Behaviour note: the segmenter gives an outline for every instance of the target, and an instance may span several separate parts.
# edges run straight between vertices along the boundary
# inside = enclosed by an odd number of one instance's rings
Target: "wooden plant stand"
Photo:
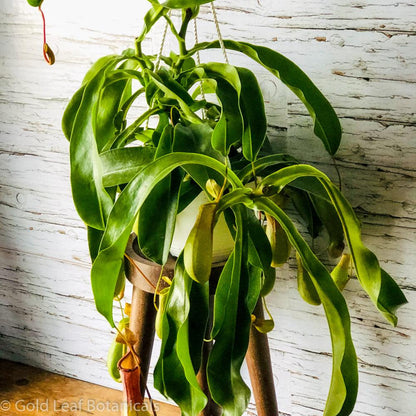
[[[154,288],[158,281],[161,270],[161,266],[145,259],[138,255],[133,247],[135,243],[133,235],[129,241],[126,251],[127,255],[136,265],[126,262],[126,271],[127,277],[133,286],[132,301],[132,307],[130,319],[130,328],[136,335],[139,341],[135,348],[141,360],[142,392],[147,380],[152,352],[155,333],[155,325],[156,311],[153,304]],[[267,335],[259,332],[252,326],[246,359],[251,381],[253,394],[255,399],[258,416],[278,416],[278,410]],[[221,416],[221,410],[209,396],[206,375],[204,369],[212,344],[206,342],[203,349],[203,355],[201,369],[198,375],[198,381],[209,400],[205,409],[201,412],[199,416]],[[164,274],[173,278],[175,259],[170,257],[164,269]],[[211,277],[211,281],[217,281],[222,269],[221,265],[213,266]],[[263,308],[260,300],[255,309],[254,314],[260,318],[264,317]],[[166,287],[166,282],[161,282],[159,289]],[[150,285],[143,276],[143,273],[151,283]]]

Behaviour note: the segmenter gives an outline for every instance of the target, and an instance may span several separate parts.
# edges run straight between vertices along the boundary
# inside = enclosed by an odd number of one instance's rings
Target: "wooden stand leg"
[[[252,385],[253,394],[255,399],[258,416],[278,416],[278,408],[272,370],[270,353],[267,335],[259,332],[253,326],[250,333],[249,347],[247,352],[246,359]],[[264,312],[261,300],[259,300],[253,313],[258,318],[264,319]]]
[[[129,327],[137,336],[139,341],[135,348],[140,360],[140,365],[142,377],[141,380],[141,386],[142,392],[144,392],[147,380],[152,352],[155,333],[155,324],[156,310],[153,303],[153,294],[144,291],[135,286],[133,286],[130,323]]]
[[[138,256],[133,249],[133,239],[131,239],[127,254],[136,261],[139,267],[130,266],[127,275],[133,285],[132,308],[130,322],[130,329],[137,335],[139,342],[135,348],[141,360],[142,382],[142,392],[144,390],[148,375],[154,340],[156,311],[153,304],[153,291],[158,281],[161,267]],[[258,416],[278,416],[278,409],[275,390],[267,334],[262,334],[252,327],[246,359],[250,375]],[[213,343],[204,343],[202,369],[198,375],[198,381],[209,399],[208,405],[199,416],[221,416],[221,409],[209,396],[206,374],[206,364]],[[253,313],[259,318],[265,319],[262,304],[260,300]],[[219,266],[212,270],[211,280],[216,283],[223,267]],[[173,279],[174,259],[171,259],[169,267],[165,267],[164,271]],[[143,277],[143,273],[154,282],[150,287]],[[211,295],[215,292],[212,286]],[[211,332],[207,331],[207,339]]]

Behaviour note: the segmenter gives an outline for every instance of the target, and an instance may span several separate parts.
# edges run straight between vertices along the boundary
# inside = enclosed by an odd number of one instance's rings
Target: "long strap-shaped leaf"
[[[117,130],[114,122],[116,116],[127,98],[131,96],[132,92],[131,87],[131,80],[127,78],[110,83],[104,86],[101,92],[97,108],[97,112],[93,126],[99,152],[115,135]],[[135,69],[138,65],[137,60],[127,59],[121,64],[120,68],[125,69]]]
[[[311,276],[314,284],[324,307],[331,335],[333,354],[333,364],[331,384],[324,416],[346,416],[350,414],[354,406],[358,387],[358,373],[356,356],[350,333],[350,319],[346,303],[327,270],[317,258],[284,211],[273,202],[265,197],[254,198],[237,190],[231,193],[235,193],[239,198],[229,198],[233,203],[243,203],[252,209],[254,208],[263,211],[276,218],[286,233],[292,246],[297,250],[305,267]]]
[[[207,123],[199,124],[193,124],[186,126],[179,123],[175,125],[173,150],[176,152],[188,152],[204,154],[220,161],[224,161],[220,152],[216,151],[211,145],[212,129]],[[196,183],[204,190],[208,179],[215,179],[219,184],[222,180],[222,177],[216,172],[202,166],[189,165],[191,166],[183,166],[183,167]]]
[[[138,211],[155,185],[176,168],[183,165],[193,164],[206,166],[215,170],[228,179],[233,188],[243,186],[237,176],[218,161],[205,155],[178,152],[166,155],[148,165],[137,174],[119,196],[110,214],[97,257],[92,267],[91,276],[92,285],[96,306],[99,312],[114,326],[112,309],[114,291],[119,271],[123,261],[125,248]]]
[[[113,205],[113,201],[106,191],[102,182],[102,173],[94,127],[97,108],[102,86],[105,79],[106,70],[113,67],[122,58],[115,57],[107,62],[87,83],[75,118],[72,125],[70,140],[71,180],[73,197],[76,208],[80,216],[87,225],[97,229],[104,229],[106,220]]]
[[[142,253],[148,258],[159,264],[165,264],[168,258],[174,230],[179,198],[180,190],[183,177],[183,171],[174,171],[158,183],[153,189],[139,210],[137,235],[138,243]],[[173,130],[173,126],[167,125],[159,141],[158,148],[156,149],[155,160],[167,154],[172,152]]]
[[[105,145],[102,150],[107,151],[113,148],[120,148],[126,145],[126,144],[130,139],[132,137],[142,129],[141,125],[142,126],[146,120],[150,118],[151,116],[161,112],[160,108],[151,108],[143,113],[134,121],[126,128],[122,131]]]
[[[101,58],[94,63],[87,73],[84,78],[81,86],[75,93],[66,107],[63,115],[62,124],[62,129],[66,138],[70,140],[74,122],[80,106],[83,96],[86,87],[89,81],[95,77],[104,68],[118,56],[114,55],[109,55]]]
[[[244,121],[244,131],[242,139],[242,151],[245,158],[250,161],[254,161],[257,157],[266,137],[267,127],[267,123],[263,96],[261,92],[260,87],[254,74],[248,69],[239,67],[237,69],[241,82],[240,104]]]
[[[314,122],[314,132],[322,141],[327,151],[332,155],[336,152],[339,146],[342,133],[340,123],[336,114],[332,106],[320,91],[303,71],[294,63],[284,56],[266,47],[253,45],[249,43],[224,40],[224,44],[227,49],[238,51],[248,56],[266,68],[276,76],[297,95],[304,104],[309,112]],[[197,44],[194,48],[189,51],[189,56],[201,50],[220,47],[220,43],[216,41],[214,42]]]
[[[280,165],[286,165],[297,164],[298,162],[295,158],[287,154],[273,154],[271,155],[264,156],[254,161],[253,163],[246,166],[238,172],[238,175],[243,182],[250,181],[248,180],[252,179],[254,174],[257,174],[257,176],[261,176],[262,171],[268,168],[272,167],[276,167]]]
[[[331,278],[329,272],[316,257],[289,218],[276,204],[267,198],[261,197],[254,201],[256,208],[268,213],[277,219],[289,238],[290,242],[300,255],[303,264],[309,273],[324,307],[331,335],[333,355],[333,363],[331,384],[325,409],[324,416],[345,416],[351,413],[355,403],[358,386],[358,373],[356,356],[350,333],[350,319],[346,302]]]
[[[141,169],[148,164],[154,159],[155,149],[151,147],[125,147],[127,148],[114,149],[101,153],[100,157],[103,173],[103,183],[105,187],[115,186],[128,183],[138,172]]]
[[[272,253],[269,241],[264,229],[258,219],[255,215],[253,211],[248,210],[246,223],[247,225],[249,237],[249,246],[248,259],[251,264],[265,271],[269,269],[272,261]]]
[[[221,106],[221,112],[220,117],[214,129],[212,137],[212,146],[225,156],[229,153],[230,146],[241,141],[243,136],[244,126],[244,122],[240,104],[241,88],[241,82],[239,74],[236,68],[228,64],[218,63],[208,63],[196,67],[190,74],[186,74],[189,87],[199,79],[210,79],[215,87],[216,93]]]
[[[247,231],[244,226],[241,207],[235,207],[234,210],[236,219],[235,223],[237,228],[234,251],[229,258],[221,274],[216,291],[214,307],[214,319],[212,333],[214,340],[214,345],[210,355],[207,367],[208,382],[213,399],[222,407],[224,416],[241,416],[247,408],[250,392],[243,380],[240,373],[241,366],[247,351],[251,318],[251,311],[248,310],[247,301],[249,289],[249,277],[246,263],[247,245]],[[250,287],[259,290],[260,285]]]
[[[209,284],[201,285],[194,282],[185,271],[182,253],[176,264],[173,282],[170,289],[162,324],[162,343],[160,357],[156,366],[154,375],[156,388],[179,405],[183,416],[195,416],[205,407],[207,400],[198,383],[195,373],[199,370],[198,359],[195,360],[191,353],[201,351],[202,347],[206,324],[208,317],[208,310]],[[198,328],[191,328],[190,324],[193,320],[198,320]],[[194,304],[196,300],[198,302],[197,309]]]
[[[396,309],[401,305],[407,302],[404,295],[396,283],[388,273],[382,270],[375,254],[368,249],[363,243],[361,237],[361,229],[359,221],[350,205],[342,194],[324,173],[313,167],[308,165],[298,165],[284,168],[273,174],[266,177],[260,185],[260,188],[265,189],[271,186],[282,188],[294,180],[301,177],[315,177],[320,180],[332,202],[342,223],[344,231],[351,253],[358,278],[362,286],[367,293],[374,304],[389,322],[395,326],[397,323]]]

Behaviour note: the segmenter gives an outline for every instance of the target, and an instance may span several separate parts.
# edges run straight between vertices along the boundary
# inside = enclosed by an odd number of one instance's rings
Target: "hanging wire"
[[[197,44],[199,43],[197,27],[197,24],[196,17],[193,21],[194,32],[195,44]],[[196,60],[198,65],[200,65],[200,53],[198,50],[196,53]]]
[[[217,16],[216,10],[213,2],[211,2],[211,8],[214,20],[216,27],[218,39],[223,53],[224,57],[226,63],[229,64],[228,56],[227,53],[222,36],[220,29],[219,22]]]
[[[156,59],[155,66],[155,72],[159,69],[161,61],[161,59],[166,40],[168,27],[170,23],[166,20],[164,29],[160,46]],[[149,126],[149,118],[147,118],[146,121],[145,126],[145,130],[148,130]],[[169,18],[171,13],[171,12],[169,10],[168,15]]]
[[[169,23],[166,20],[160,47],[158,54],[157,55],[157,59],[155,65],[155,70],[157,71],[159,68],[161,60],[161,56],[162,56],[165,43],[167,34],[168,27]],[[168,17],[170,17],[170,10],[168,13]]]

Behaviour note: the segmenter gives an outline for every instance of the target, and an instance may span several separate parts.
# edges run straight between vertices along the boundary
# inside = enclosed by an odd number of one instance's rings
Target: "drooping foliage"
[[[136,40],[135,49],[101,58],[90,69],[68,105],[63,118],[63,130],[70,143],[71,183],[76,209],[87,226],[92,260],[92,287],[98,311],[114,326],[113,301],[123,269],[125,249],[134,224],[141,253],[161,265],[167,261],[177,216],[200,192],[206,192],[211,201],[203,206],[183,252],[177,260],[173,282],[163,301],[163,312],[158,317],[158,331],[162,338],[160,357],[155,370],[155,386],[180,406],[183,415],[196,416],[208,402],[195,377],[201,364],[200,352],[203,344],[208,317],[213,314],[211,337],[215,341],[206,368],[211,395],[227,416],[241,416],[246,409],[250,393],[239,372],[246,353],[254,308],[259,298],[270,292],[274,284],[275,270],[288,260],[291,246],[297,254],[299,267],[298,280],[301,297],[313,304],[323,306],[331,335],[333,355],[332,378],[325,411],[326,416],[349,415],[354,407],[358,385],[357,359],[351,337],[349,312],[342,293],[328,270],[318,258],[288,215],[286,207],[292,203],[313,239],[324,227],[328,232],[329,253],[339,257],[347,246],[359,281],[371,300],[389,322],[396,326],[395,310],[407,301],[393,279],[380,266],[376,256],[362,243],[360,224],[350,205],[339,190],[323,172],[271,147],[267,133],[267,122],[263,96],[255,75],[248,69],[217,62],[196,64],[195,56],[199,51],[221,47],[220,42],[200,43],[187,50],[185,39],[187,24],[196,17],[200,6],[210,0],[150,0],[151,8],[144,20],[144,30]],[[341,138],[340,122],[330,103],[302,70],[285,56],[267,48],[233,40],[224,40],[225,48],[245,55],[268,70],[297,95],[311,116],[318,145],[332,155],[337,151]],[[225,264],[216,288],[213,310],[209,310],[209,276],[212,233],[219,215],[224,213],[233,236],[234,247]],[[180,53],[161,57],[162,65],[155,65],[156,58],[143,52],[142,43],[155,23],[164,18],[178,41]],[[139,98],[146,101],[148,108],[133,121],[129,116],[131,107]],[[183,9],[182,26],[177,31],[168,14],[170,9]],[[206,188],[214,183],[219,184],[216,196]]]

